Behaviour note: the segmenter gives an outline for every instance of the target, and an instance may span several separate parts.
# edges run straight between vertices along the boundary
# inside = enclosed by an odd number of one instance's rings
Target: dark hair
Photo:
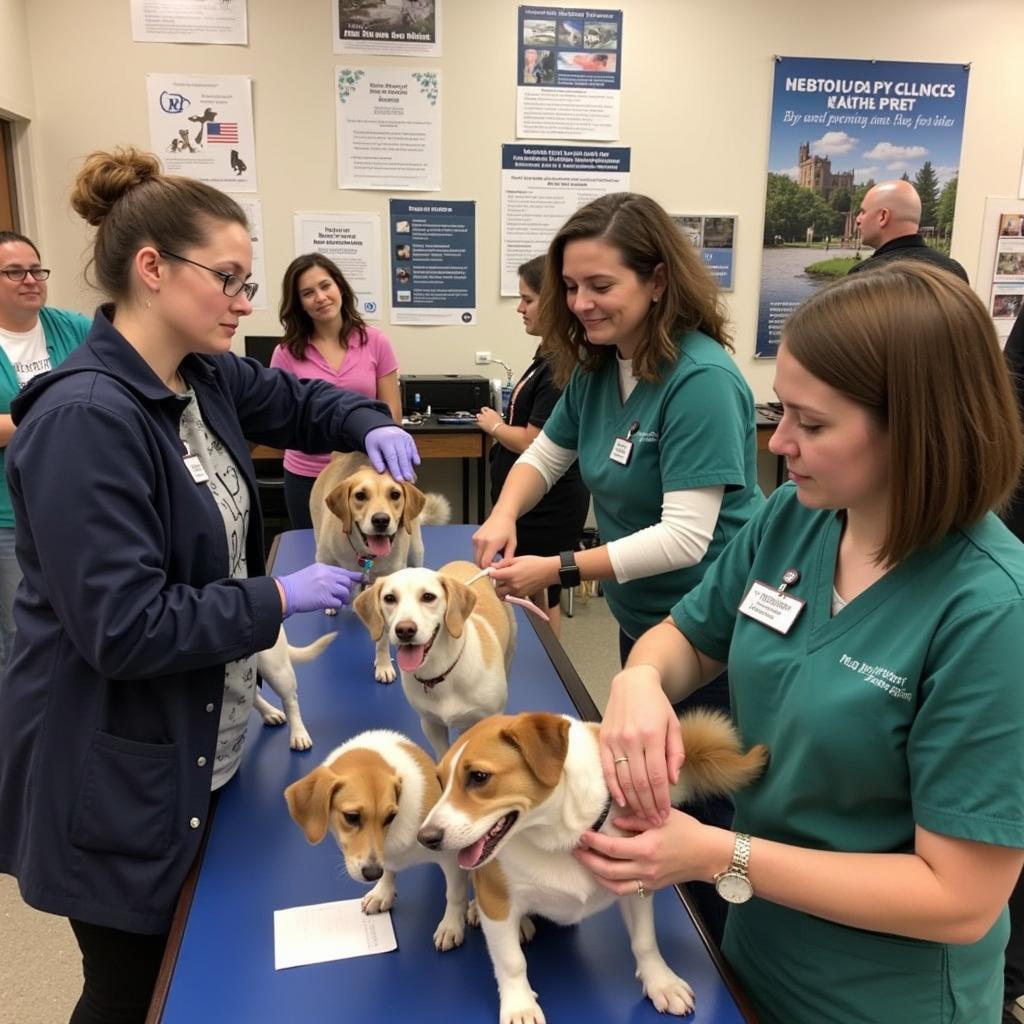
[[[1016,487],[1024,455],[1020,417],[1014,391],[990,316],[970,287],[950,272],[913,260],[903,260],[847,277],[811,296],[793,312],[783,328],[781,345],[811,374],[865,408],[888,434],[889,464],[888,522],[885,539],[875,558],[882,564],[896,564],[916,549],[937,545],[950,531],[970,525],[1007,501]]]
[[[91,266],[95,268],[98,285],[111,297],[117,299],[127,295],[130,287],[130,270],[134,256],[143,245],[179,253],[206,243],[212,223],[237,223],[247,228],[246,216],[236,201],[208,184],[189,178],[162,174],[158,159],[151,154],[129,146],[108,152],[98,151],[89,155],[77,175],[72,189],[71,205],[80,216],[97,229]]]
[[[38,248],[32,240],[26,236],[17,232],[6,230],[0,231],[0,245],[11,243],[23,243],[31,247],[36,254],[37,259],[42,259]]]
[[[525,262],[518,267],[518,275],[532,291],[539,295],[542,289],[544,268],[547,259],[546,255],[539,255]]]
[[[279,317],[284,329],[282,343],[296,359],[303,359],[310,339],[314,331],[313,321],[303,308],[298,293],[298,282],[302,275],[310,269],[319,268],[325,271],[337,285],[341,296],[341,328],[338,341],[345,347],[351,342],[353,334],[358,345],[365,344],[367,339],[366,324],[356,307],[355,295],[341,271],[333,261],[319,253],[315,252],[298,256],[288,265],[283,280]]]
[[[732,351],[718,286],[680,229],[659,204],[644,195],[624,192],[602,196],[575,212],[553,238],[548,251],[539,314],[539,331],[551,349],[555,380],[563,387],[577,364],[587,373],[598,369],[614,356],[610,347],[590,344],[581,323],[568,308],[562,272],[565,245],[574,240],[599,238],[618,249],[623,263],[645,282],[651,279],[659,265],[664,265],[665,290],[646,318],[645,334],[633,357],[633,373],[639,378],[655,382],[664,366],[678,359],[678,336],[697,329]]]

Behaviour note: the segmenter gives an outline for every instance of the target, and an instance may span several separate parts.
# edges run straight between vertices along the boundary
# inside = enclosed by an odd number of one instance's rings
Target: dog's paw
[[[436,929],[433,936],[434,946],[437,951],[444,952],[462,945],[464,939],[465,927],[461,915],[454,913],[446,913]]]
[[[391,885],[384,886],[379,883],[361,899],[361,908],[364,914],[376,914],[390,910],[394,904],[397,894],[395,888]]]
[[[270,726],[278,726],[283,725],[286,721],[286,717],[283,711],[264,701],[257,708],[265,725]]]
[[[689,1014],[694,1011],[695,1001],[694,992],[687,982],[673,973],[666,965],[646,972],[638,970],[637,975],[641,980],[644,992],[659,1013],[667,1013],[680,1016]]]
[[[479,909],[475,898],[469,901],[466,913],[466,920],[469,925],[473,927],[480,927],[480,920]]]
[[[313,746],[313,741],[305,728],[292,730],[290,737],[290,748],[294,750],[304,751],[309,749]]]
[[[396,672],[392,664],[389,660],[386,664],[375,664],[375,678],[377,682],[384,684],[391,684],[396,678]]]
[[[519,925],[519,939],[521,945],[527,944],[534,938],[536,931],[536,926],[532,918],[525,914],[520,920]]]
[[[502,995],[500,1009],[500,1024],[546,1024],[546,1019],[536,999],[536,994],[528,990],[521,994]]]

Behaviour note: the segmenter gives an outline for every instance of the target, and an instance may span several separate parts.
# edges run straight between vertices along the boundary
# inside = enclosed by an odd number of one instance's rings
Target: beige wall
[[[1020,55],[1024,29],[1024,4],[1017,0],[865,0],[851,7],[801,0],[620,0],[599,5],[624,8],[622,144],[632,147],[632,186],[677,211],[737,213],[736,289],[730,298],[739,362],[760,401],[771,398],[772,363],[753,360],[773,63],[772,54],[972,63],[952,254],[976,275],[985,195],[1016,195],[1024,146],[1024,75]],[[272,304],[278,299],[276,283],[292,255],[293,210],[387,211],[387,194],[336,190],[330,0],[249,0],[249,47],[133,44],[128,0],[0,0],[0,105],[33,118],[23,143],[32,150],[37,237],[53,270],[51,302],[88,309],[96,300],[80,279],[89,235],[67,208],[67,187],[82,156],[94,148],[129,142],[148,145],[144,77],[147,71],[247,74],[253,77],[257,159]],[[522,334],[512,299],[499,299],[500,145],[514,140],[516,0],[444,0],[443,59],[423,62],[442,68],[444,198],[477,200],[479,325],[465,328],[386,328],[406,372],[475,372],[473,350],[487,348],[521,370],[533,346]],[[272,334],[278,326],[272,309],[252,315],[246,331]],[[367,57],[366,63],[412,63],[408,58]],[[31,81],[25,63],[26,35],[31,55]]]

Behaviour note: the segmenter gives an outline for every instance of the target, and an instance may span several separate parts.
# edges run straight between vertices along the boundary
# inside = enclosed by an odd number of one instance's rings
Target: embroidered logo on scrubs
[[[651,443],[657,443],[660,438],[659,431],[641,431],[632,435],[632,439],[636,444]]]
[[[863,679],[897,700],[910,701],[912,697],[912,692],[906,688],[907,677],[896,673],[884,666],[872,664],[854,659],[843,653],[838,660],[840,665],[860,675]]]

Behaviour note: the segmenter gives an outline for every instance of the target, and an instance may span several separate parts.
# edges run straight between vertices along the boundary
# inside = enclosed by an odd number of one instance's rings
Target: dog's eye
[[[353,494],[353,498],[358,501],[365,501],[367,498],[367,494],[365,490],[358,490]]]
[[[393,811],[386,816],[383,822],[385,828],[389,826],[394,821],[398,811]]]
[[[467,786],[474,787],[482,786],[488,782],[491,776],[491,773],[475,770],[468,772],[467,781]]]
[[[395,594],[391,593],[386,593],[381,598],[382,602],[388,604],[394,604],[398,602]]]
[[[389,495],[390,500],[395,501],[400,500],[401,496],[401,492],[397,490],[392,490]]]
[[[343,812],[343,818],[347,824],[353,827],[359,826],[361,819],[359,812]]]
[[[425,603],[434,603],[437,599],[437,595],[432,592],[426,591],[422,595],[421,600]]]

